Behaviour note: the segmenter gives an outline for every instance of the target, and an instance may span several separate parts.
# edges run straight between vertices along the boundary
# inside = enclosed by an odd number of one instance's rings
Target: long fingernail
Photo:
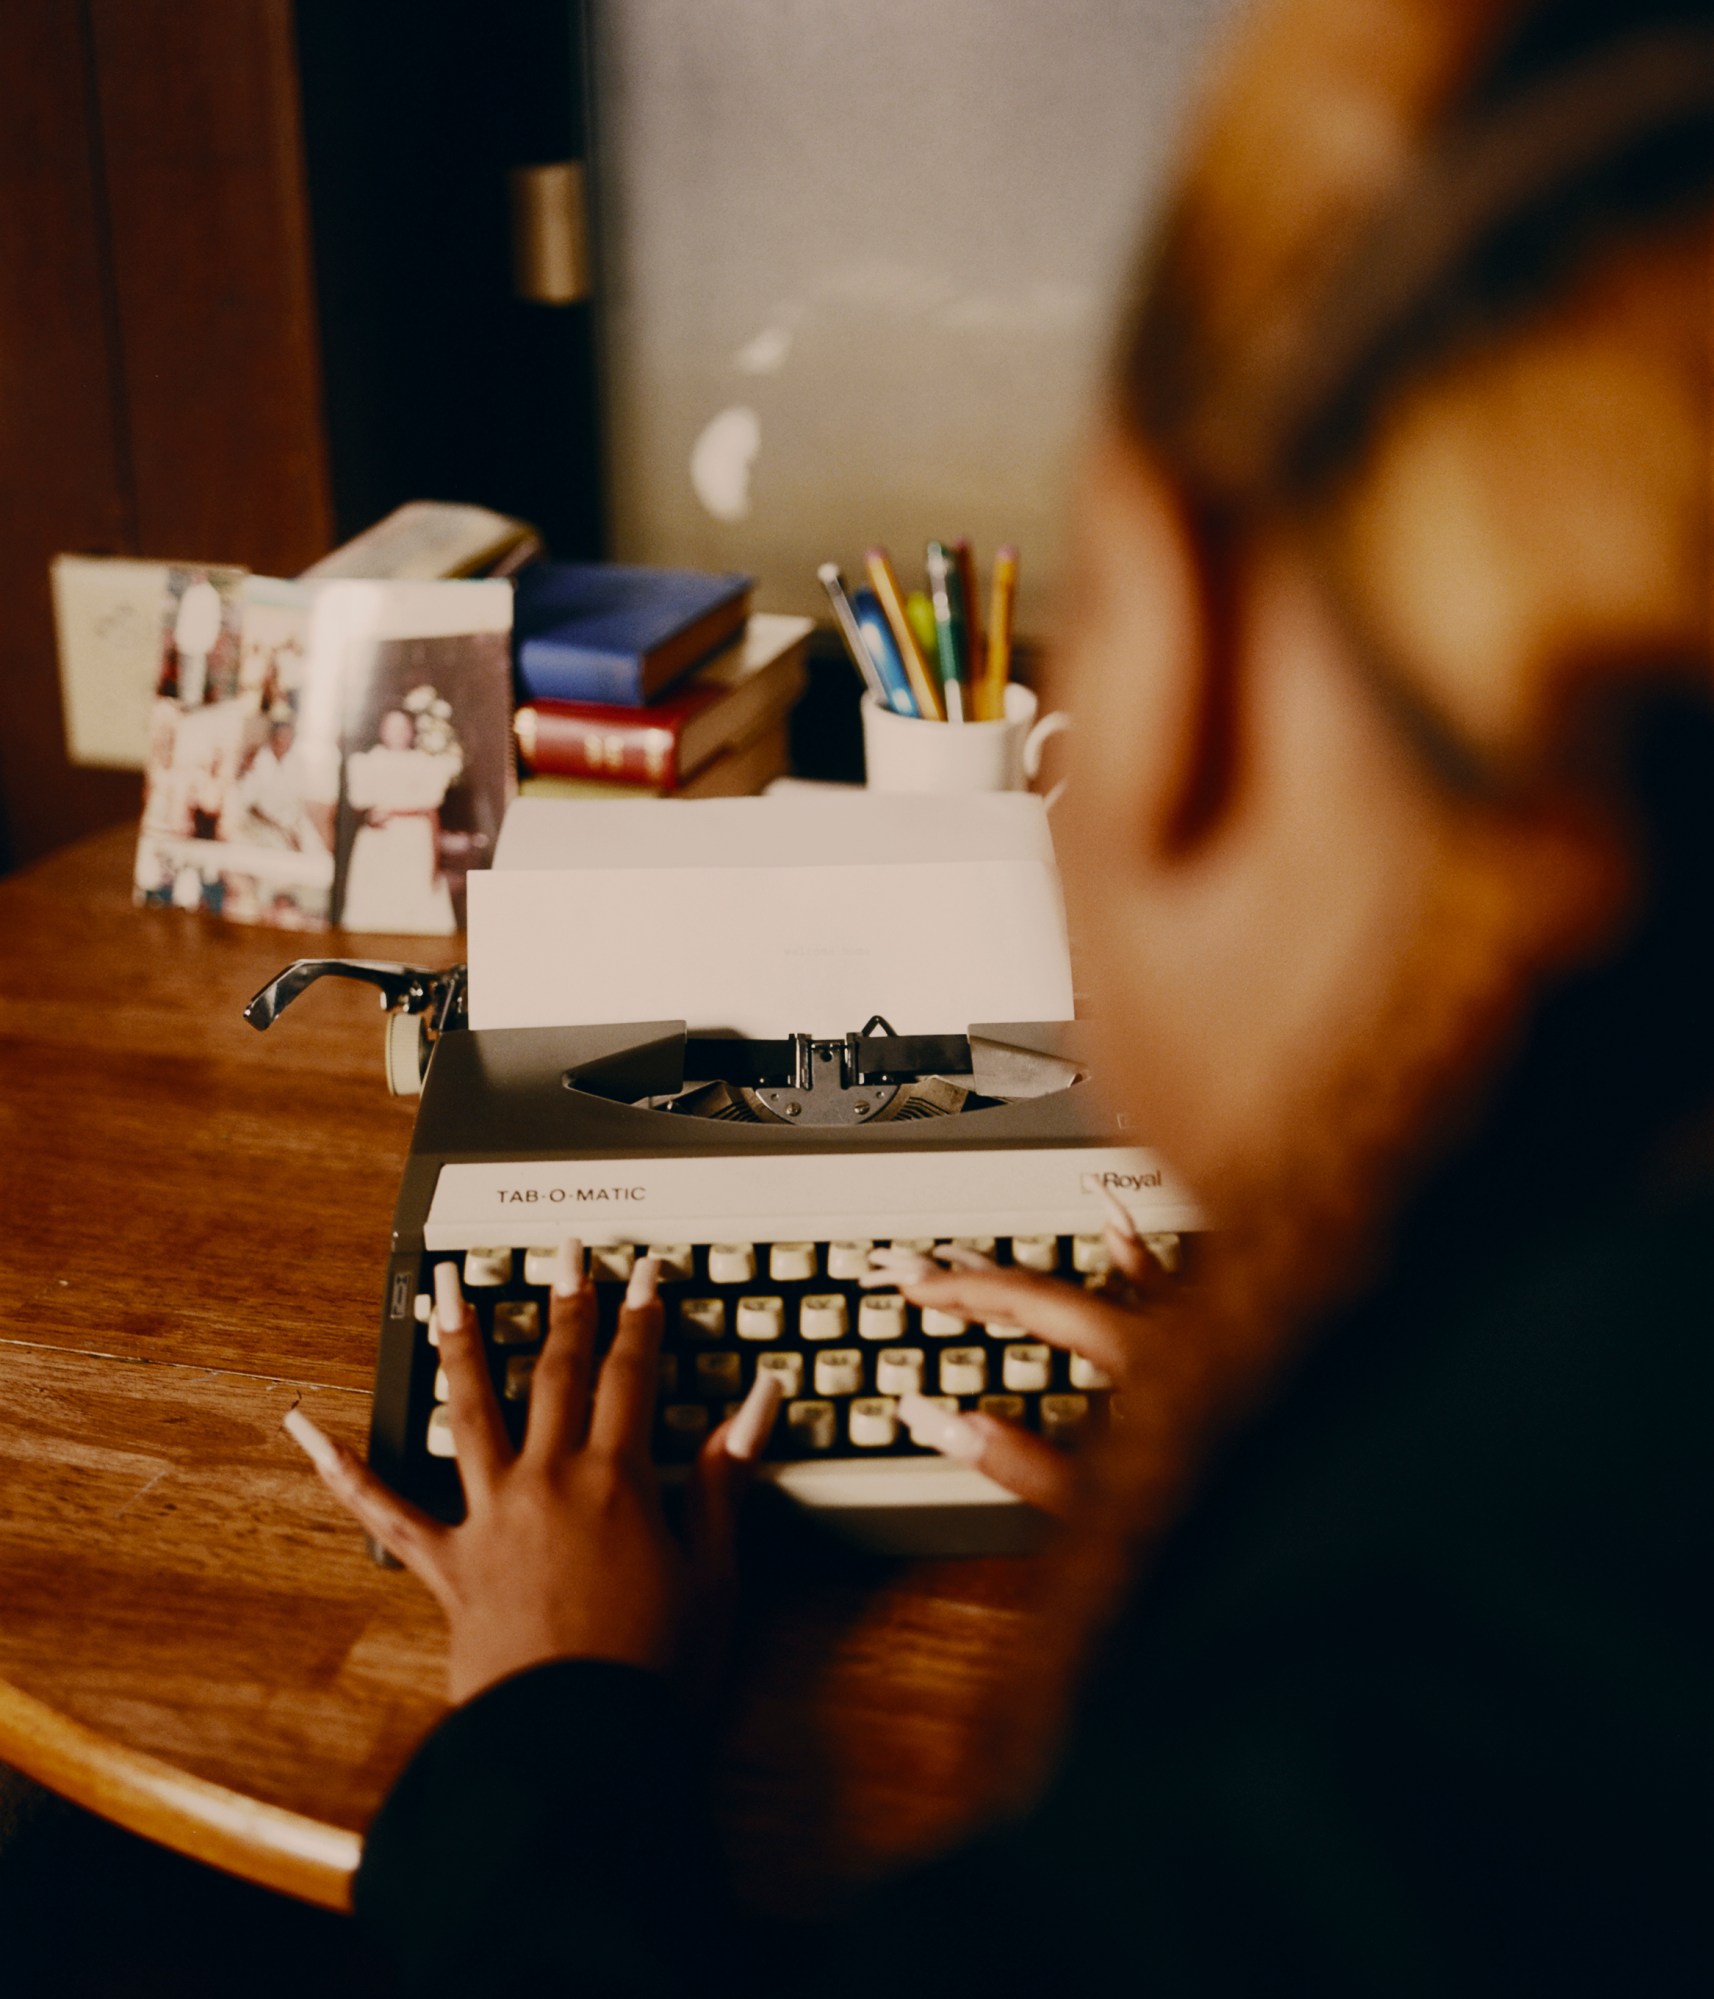
[[[930,1258],[916,1252],[878,1250],[871,1252],[872,1268],[858,1279],[861,1288],[873,1289],[891,1285],[906,1285],[944,1274],[942,1268]]]
[[[627,1309],[636,1309],[650,1305],[657,1300],[660,1263],[658,1258],[645,1256],[635,1263],[627,1287],[625,1303]]]
[[[1147,1271],[1147,1253],[1139,1239],[1125,1237],[1113,1224],[1106,1224],[1102,1235],[1108,1248],[1114,1274],[1132,1284],[1142,1281]],[[1097,1287],[1108,1280],[1096,1278],[1089,1281]]]
[[[293,1407],[283,1416],[281,1426],[320,1470],[332,1470],[339,1462],[339,1449],[332,1439],[299,1408]]]
[[[552,1288],[556,1296],[568,1298],[576,1295],[582,1288],[584,1281],[584,1253],[581,1239],[567,1238],[560,1243],[556,1252]]]
[[[983,1252],[956,1243],[948,1243],[937,1247],[936,1258],[949,1267],[974,1272],[992,1271],[998,1267],[994,1259]]]
[[[955,1459],[972,1462],[983,1454],[986,1440],[962,1415],[941,1408],[928,1397],[908,1392],[899,1399],[898,1414],[909,1430],[913,1441]]]
[[[456,1263],[444,1259],[435,1267],[435,1315],[441,1332],[462,1325],[465,1309],[465,1302]]]
[[[1140,1244],[1141,1238],[1134,1219],[1129,1211],[1108,1186],[1098,1183],[1096,1191],[1109,1212],[1109,1225],[1129,1243]]]
[[[759,1372],[740,1408],[728,1426],[724,1449],[731,1459],[746,1461],[752,1459],[765,1444],[771,1432],[782,1397],[782,1384],[777,1374]]]

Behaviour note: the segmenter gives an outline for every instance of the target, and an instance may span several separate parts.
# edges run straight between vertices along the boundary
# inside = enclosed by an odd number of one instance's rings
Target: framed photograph
[[[312,772],[326,764],[304,741],[309,591],[299,586],[229,570],[177,568],[168,571],[158,676],[150,713],[144,812],[133,877],[138,902],[206,910],[233,920],[312,930],[330,922],[333,873],[334,793],[312,783]]]
[[[466,874],[489,864],[513,786],[509,585],[487,580],[416,583],[335,583],[323,586],[317,602],[316,642],[340,654],[340,785],[335,847],[334,906],[346,928],[412,934],[449,934],[464,927]]]

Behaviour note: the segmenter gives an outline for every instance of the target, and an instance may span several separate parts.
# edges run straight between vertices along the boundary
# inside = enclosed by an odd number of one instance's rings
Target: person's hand
[[[606,1361],[595,1368],[596,1313],[579,1243],[562,1244],[550,1296],[549,1330],[534,1372],[524,1442],[513,1451],[492,1387],[478,1327],[450,1262],[437,1265],[435,1319],[467,1519],[455,1528],[437,1522],[395,1494],[352,1454],[294,1410],[285,1422],[330,1489],[373,1537],[428,1586],[446,1611],[450,1627],[449,1696],[458,1703],[524,1667],[558,1657],[597,1658],[662,1670],[673,1661],[692,1599],[721,1596],[731,1573],[733,1524],[739,1491],[778,1409],[778,1383],[762,1376],[739,1412],[715,1431],[697,1460],[686,1496],[687,1546],[682,1550],[666,1525],[649,1450],[663,1319],[652,1258],[638,1262]]]
[[[949,1246],[939,1252],[951,1268],[911,1251],[875,1251],[875,1283],[894,1284],[912,1303],[950,1313],[971,1323],[1015,1330],[1018,1338],[1041,1342],[1079,1356],[1118,1381],[1136,1350],[1139,1328],[1136,1306],[1161,1289],[1162,1276],[1124,1207],[1112,1199],[1106,1235],[1118,1284],[1108,1294],[1092,1293],[1066,1281],[1014,1267],[1003,1270],[979,1253]],[[1078,1469],[1074,1458],[1022,1426],[985,1413],[948,1412],[922,1394],[901,1397],[900,1415],[915,1442],[971,1464],[1040,1510],[1057,1518],[1069,1517],[1076,1501]]]

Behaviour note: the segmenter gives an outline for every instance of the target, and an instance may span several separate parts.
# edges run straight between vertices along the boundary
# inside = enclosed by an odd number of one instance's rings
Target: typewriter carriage
[[[974,1029],[965,1035],[900,1035],[877,1013],[862,1028],[828,1040],[801,1031],[775,1041],[697,1034],[683,1038],[676,1080],[650,1076],[627,1061],[596,1060],[564,1071],[563,1085],[605,1098],[722,1122],[852,1128],[860,1125],[942,1116],[1055,1093],[1085,1079],[1086,1068],[1059,1048],[1035,1044],[1029,1033]],[[259,1031],[268,1028],[309,986],[328,976],[375,985],[384,1014],[383,1069],[391,1095],[419,1096],[435,1044],[443,1033],[468,1027],[467,968],[461,964],[437,970],[384,961],[325,958],[294,960],[247,1003],[243,1017]]]

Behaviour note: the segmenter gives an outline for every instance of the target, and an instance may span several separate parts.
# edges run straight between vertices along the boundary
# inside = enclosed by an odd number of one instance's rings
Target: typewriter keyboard
[[[946,1407],[1000,1414],[1062,1444],[1106,1420],[1111,1384],[1098,1369],[1003,1326],[977,1324],[912,1305],[896,1290],[861,1288],[875,1241],[629,1243],[589,1249],[603,1350],[613,1335],[626,1281],[639,1255],[659,1258],[665,1327],[655,1432],[656,1457],[665,1465],[689,1462],[713,1427],[736,1409],[759,1372],[778,1376],[783,1401],[767,1456],[777,1462],[934,1456],[914,1442],[897,1412],[901,1395],[926,1395]],[[495,1387],[510,1422],[521,1433],[536,1355],[546,1330],[553,1250],[480,1248],[423,1256],[415,1305],[418,1379],[433,1382],[432,1396],[419,1396],[422,1444],[431,1457],[450,1458],[454,1451],[431,1311],[435,1264],[453,1261],[483,1333]],[[1094,1235],[957,1239],[997,1261],[1098,1285],[1109,1270],[1107,1242]],[[1180,1239],[1162,1235],[1149,1240],[1164,1267],[1176,1268]],[[931,1253],[935,1238],[893,1239],[892,1246]]]

